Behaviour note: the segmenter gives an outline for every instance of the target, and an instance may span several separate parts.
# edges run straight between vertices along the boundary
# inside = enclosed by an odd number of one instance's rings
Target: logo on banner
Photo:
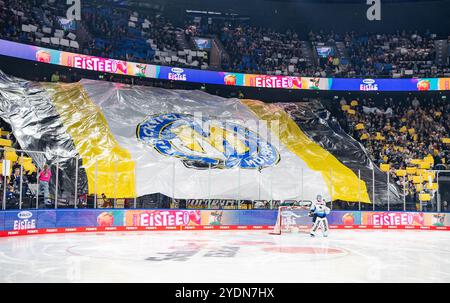
[[[294,88],[301,88],[302,86],[302,82],[300,77],[295,77],[273,76],[269,76],[257,75],[259,76],[254,76],[254,77],[251,81],[251,86],[266,88],[285,88],[289,89]]]
[[[417,89],[420,91],[429,91],[430,89],[430,81],[428,80],[422,79],[418,81],[417,85]]]
[[[147,69],[147,65],[145,64],[137,64],[136,66],[136,70],[135,75],[139,77],[145,77],[146,69]]]
[[[314,78],[309,78],[309,89],[318,90],[320,90],[320,78],[316,78],[318,77]]]
[[[120,72],[127,75],[127,63],[123,61],[114,60],[105,58],[88,56],[78,55],[75,54],[72,58],[70,56],[67,60],[67,64],[72,67],[77,68],[89,70],[112,73],[116,73]]]
[[[368,213],[367,224],[370,225],[381,225],[385,226],[398,225],[424,225],[424,220],[423,213],[419,213],[397,212],[384,212],[380,213]]]
[[[184,114],[164,114],[150,117],[137,126],[137,138],[142,142],[151,146],[161,154],[168,156],[180,158],[186,167],[199,169],[216,168],[222,169],[238,167],[245,168],[256,168],[260,169],[275,165],[280,159],[279,153],[274,146],[247,128],[235,123],[208,120]]]
[[[36,61],[46,63],[50,63],[51,61],[51,56],[50,52],[44,50],[40,50],[36,52]]]
[[[450,78],[440,78],[438,79],[439,83],[438,86],[439,84],[438,90],[450,90]]]
[[[227,74],[224,78],[224,84],[227,85],[235,86],[236,84],[236,75],[232,74]]]
[[[102,212],[99,216],[98,214],[97,220],[98,226],[113,226],[114,224],[114,217],[112,213],[113,212]]]
[[[36,227],[36,220],[32,218],[33,214],[29,211],[22,211],[17,214],[17,218],[13,223],[13,228],[14,230],[18,230],[35,229]]]
[[[157,227],[172,227],[194,225],[201,225],[201,214],[200,210],[131,210],[126,212],[126,226],[134,226]]]
[[[360,84],[360,90],[363,91],[378,91],[378,85],[374,79],[363,79],[362,82],[364,82]]]
[[[175,68],[171,68],[171,72],[168,73],[168,79],[170,80],[183,81],[187,81],[187,77],[182,68],[173,67]]]

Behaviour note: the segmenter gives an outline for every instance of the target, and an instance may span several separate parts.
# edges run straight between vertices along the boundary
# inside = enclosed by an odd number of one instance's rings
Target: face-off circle
[[[263,248],[263,251],[268,252],[274,253],[297,254],[305,254],[312,255],[310,254],[319,255],[336,255],[347,254],[347,252],[341,249],[337,248],[310,247],[294,246],[283,246],[279,247],[269,247]]]

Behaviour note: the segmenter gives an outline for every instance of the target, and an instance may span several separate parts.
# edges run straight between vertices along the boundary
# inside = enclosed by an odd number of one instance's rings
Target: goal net
[[[312,219],[309,215],[309,208],[304,206],[280,206],[278,210],[277,219],[273,231],[269,234],[280,235],[283,233],[296,232],[308,232],[312,224]]]

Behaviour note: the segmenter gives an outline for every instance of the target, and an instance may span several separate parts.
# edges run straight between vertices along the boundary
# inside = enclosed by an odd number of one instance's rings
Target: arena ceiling
[[[265,1],[271,2],[290,3],[330,3],[337,4],[341,3],[346,4],[354,3],[356,4],[360,4],[365,2],[365,0],[262,0]],[[433,2],[450,2],[449,0],[381,0],[381,3],[415,3],[422,2],[420,3]]]

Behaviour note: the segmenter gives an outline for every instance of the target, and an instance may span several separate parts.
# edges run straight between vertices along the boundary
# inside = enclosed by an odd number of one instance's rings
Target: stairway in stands
[[[337,41],[335,42],[337,54],[340,60],[341,64],[344,64],[349,61],[348,57],[348,53],[345,45],[344,42],[340,41]]]
[[[449,46],[447,40],[436,40],[435,43],[436,56],[435,61],[438,66],[447,66],[449,63],[449,55],[448,50]]]
[[[78,43],[79,41],[80,48],[82,48],[82,46],[87,45],[91,40],[92,42],[92,37],[90,33],[84,24],[82,20],[81,20],[77,22],[77,27],[76,32]]]
[[[223,60],[225,60],[225,62],[229,62],[229,56],[219,38],[215,35],[211,37],[212,39],[212,47],[210,53],[210,68],[214,70],[219,70],[221,69]]]
[[[306,65],[309,66],[316,66],[314,56],[312,49],[311,43],[308,41],[300,41],[300,45],[301,51],[306,61]]]
[[[177,29],[176,34],[176,39],[179,49],[185,50],[188,49],[192,49],[192,48],[189,42],[187,40],[184,31],[180,29]]]

